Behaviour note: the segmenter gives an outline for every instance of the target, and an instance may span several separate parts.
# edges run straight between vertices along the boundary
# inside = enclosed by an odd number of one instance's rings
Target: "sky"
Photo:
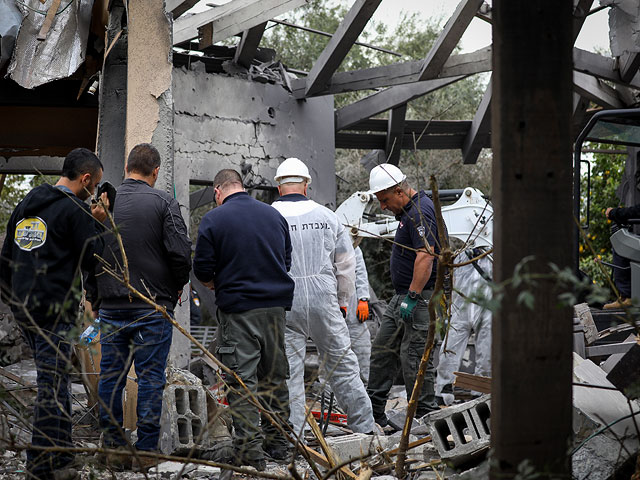
[[[435,17],[441,19],[443,26],[454,11],[460,0],[383,0],[373,16],[373,20],[384,23],[393,28],[398,24],[403,12],[412,13],[417,13],[424,19]],[[608,26],[608,10],[606,9],[589,16],[586,21],[576,42],[575,46],[582,49],[592,51],[609,51]],[[489,24],[478,18],[474,18],[462,38],[460,44],[462,52],[470,52],[489,45],[491,41],[491,29]],[[227,3],[227,0],[202,0],[191,11],[195,12],[207,9],[206,3],[212,3],[218,4]],[[353,0],[348,0],[349,5]]]

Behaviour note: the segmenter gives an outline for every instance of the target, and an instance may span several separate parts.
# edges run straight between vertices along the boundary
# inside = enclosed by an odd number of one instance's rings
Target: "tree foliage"
[[[621,183],[625,167],[626,152],[623,148],[620,155],[616,155],[596,153],[591,164],[591,186],[589,192],[587,175],[583,173],[581,180],[581,223],[585,222],[587,211],[589,212],[588,228],[581,234],[579,250],[580,268],[597,283],[602,286],[608,288],[609,284],[607,278],[611,271],[609,267],[600,268],[596,260],[602,260],[610,263],[612,259],[610,236],[611,221],[605,218],[604,213],[606,208],[620,206],[621,204],[616,192]],[[614,148],[610,145],[592,144],[592,148]],[[587,206],[587,195],[590,201]]]

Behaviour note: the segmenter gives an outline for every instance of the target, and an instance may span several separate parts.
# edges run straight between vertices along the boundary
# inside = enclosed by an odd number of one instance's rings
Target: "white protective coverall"
[[[453,397],[445,398],[446,393],[442,394],[444,386],[453,384],[454,378],[453,372],[458,371],[471,334],[475,332],[475,375],[491,376],[491,345],[492,331],[491,326],[492,320],[491,311],[467,300],[457,293],[456,290],[467,296],[481,296],[487,298],[492,294],[487,282],[471,263],[454,269],[451,315],[450,326],[445,350],[445,342],[441,344],[435,389],[436,395],[442,396],[447,404],[452,403]],[[488,255],[476,261],[478,267],[490,277],[492,276],[492,262]],[[456,256],[455,263],[464,263],[476,257],[468,250]]]
[[[370,367],[371,345],[371,337],[366,322],[360,322],[357,317],[356,313],[359,300],[364,299],[369,300],[370,297],[368,276],[362,252],[359,246],[354,249],[356,264],[355,293],[350,299],[347,309],[347,325],[351,341],[351,347],[357,358],[360,370],[360,375],[365,385],[368,381]]]
[[[307,339],[311,338],[317,347],[321,364],[327,373],[330,386],[339,404],[345,408],[349,426],[354,432],[367,433],[374,430],[374,422],[370,400],[359,374],[358,361],[351,348],[348,329],[339,307],[347,306],[354,291],[355,279],[355,256],[349,235],[334,212],[321,205],[298,194],[284,195],[273,205],[289,222],[292,247],[292,259],[290,273],[295,282],[292,310],[287,313],[285,335],[286,352],[290,369],[290,378],[288,382],[291,414],[290,420],[296,432],[300,433],[305,424],[305,406],[304,363]]]

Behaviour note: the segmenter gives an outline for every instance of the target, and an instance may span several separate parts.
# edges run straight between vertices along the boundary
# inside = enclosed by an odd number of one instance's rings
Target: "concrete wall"
[[[334,115],[333,96],[296,101],[282,85],[263,84],[236,77],[178,68],[173,71],[175,170],[176,187],[185,184],[186,176],[190,176],[190,180],[210,181],[221,168],[234,168],[241,170],[248,185],[274,186],[273,177],[280,162],[288,157],[297,156],[309,166],[313,180],[310,189],[310,198],[335,209],[335,170]]]

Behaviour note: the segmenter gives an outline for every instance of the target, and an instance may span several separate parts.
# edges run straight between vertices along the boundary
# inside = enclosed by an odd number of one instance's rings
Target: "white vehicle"
[[[467,186],[461,193],[459,198],[454,204],[442,207],[442,212],[449,236],[459,239],[465,243],[465,248],[493,247],[493,210],[491,204],[485,200],[481,191]],[[399,222],[391,215],[371,213],[377,203],[375,195],[368,192],[355,192],[335,210],[341,222],[349,228],[353,241],[356,237],[383,238],[393,238]]]

